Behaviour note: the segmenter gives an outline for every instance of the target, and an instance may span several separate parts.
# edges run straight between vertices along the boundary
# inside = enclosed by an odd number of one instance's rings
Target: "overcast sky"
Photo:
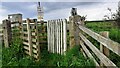
[[[107,8],[111,8],[112,10],[112,12],[116,12],[118,4],[118,1],[114,1],[114,2],[111,1],[107,2],[106,0],[102,0],[106,2],[101,2],[97,0],[95,2],[91,1],[85,2],[41,2],[41,5],[44,9],[44,19],[47,20],[53,19],[66,18],[68,19],[70,15],[71,8],[73,7],[77,8],[78,11],[77,11],[79,15],[83,16],[84,14],[84,16],[87,15],[87,20],[102,20],[104,17],[104,15],[108,15],[110,14],[108,10],[107,9]],[[1,3],[0,1],[0,22],[4,19],[6,19],[8,14],[21,13],[23,14],[23,19],[30,18],[37,18],[37,2],[3,2]],[[55,1],[57,0],[53,0],[51,1]],[[5,1],[7,0],[3,0]],[[78,0],[74,0],[76,1]]]

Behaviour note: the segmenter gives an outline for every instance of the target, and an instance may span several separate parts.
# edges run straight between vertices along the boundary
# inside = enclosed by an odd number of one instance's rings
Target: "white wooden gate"
[[[59,19],[57,20],[48,20],[47,24],[47,28],[48,42],[48,51],[52,53],[65,54],[65,52],[67,48],[67,29],[66,25],[67,27],[66,23],[67,25],[67,20],[65,19]]]

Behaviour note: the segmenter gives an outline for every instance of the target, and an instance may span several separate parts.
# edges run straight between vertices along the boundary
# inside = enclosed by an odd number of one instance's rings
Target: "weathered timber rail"
[[[110,40],[110,39],[105,37],[105,36],[92,31],[84,26],[85,25],[80,22],[83,22],[77,19],[80,19],[80,16],[76,15],[77,16],[71,16],[70,19],[71,20],[70,24],[72,29],[69,29],[73,31],[69,32],[71,33],[69,34],[73,36],[69,38],[71,38],[70,41],[70,42],[72,45],[70,45],[72,48],[74,42],[74,45],[79,45],[81,46],[81,50],[84,50],[82,51],[84,55],[92,59],[93,59],[94,63],[95,61],[96,66],[104,66],[108,67],[112,66],[110,67],[116,67],[114,68],[118,67],[108,58],[110,54],[109,55],[109,50],[110,50],[117,55],[120,56],[120,44],[114,41]],[[94,45],[93,44],[90,39],[89,41],[86,36],[87,35],[91,37],[96,40],[100,43],[100,50]],[[97,56],[97,58],[101,61],[97,61],[94,56],[95,55]],[[107,32],[103,32],[102,34],[108,34]],[[77,39],[77,43],[76,41]],[[94,55],[92,54],[94,53]]]

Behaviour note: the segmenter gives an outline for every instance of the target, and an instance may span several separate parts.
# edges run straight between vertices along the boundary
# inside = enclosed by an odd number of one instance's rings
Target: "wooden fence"
[[[18,34],[19,37],[23,39],[24,48],[24,52],[29,55],[34,57],[35,59],[39,60],[40,58],[40,51],[41,43],[47,43],[47,41],[42,41],[39,39],[48,38],[48,51],[54,53],[62,54],[66,51],[68,47],[67,46],[67,28],[66,23],[67,23],[66,19],[53,20],[49,20],[47,23],[47,36],[48,34],[47,38],[45,34],[45,36],[42,35],[46,32],[44,28],[39,28],[39,24],[40,25],[41,25],[40,27],[43,27],[43,23],[39,22],[36,22],[38,21],[34,19],[34,20],[27,19],[26,22],[27,23],[20,23],[16,25],[20,31],[15,33],[12,31],[14,31],[14,27],[10,25],[12,24],[10,21],[6,20],[3,21],[3,29],[0,30],[2,32],[3,32],[4,43],[6,47],[9,47],[9,44],[12,39],[12,36],[13,38],[14,34]],[[108,56],[110,55],[109,50],[113,52],[117,55],[120,56],[120,44],[109,39],[108,36],[108,32],[103,32],[99,34],[92,31],[84,26],[84,22],[79,15],[74,15],[76,16],[70,16],[69,20],[70,44],[70,48],[71,48],[75,45],[79,45],[81,46],[81,50],[83,53],[85,55],[90,58],[95,62],[96,66],[111,66],[116,67],[116,65],[110,60]],[[100,49],[99,49],[93,45],[93,44],[86,36],[86,35],[93,38],[93,39],[98,40],[96,41],[100,43]],[[97,61],[96,58],[97,57],[100,61]],[[106,34],[106,36],[103,35]],[[16,23],[12,23],[14,24]],[[20,37],[19,35],[20,33]],[[40,29],[42,30],[39,30]],[[93,56],[94,55],[96,56]]]
[[[49,20],[47,23],[47,27],[48,41],[48,51],[52,53],[64,54],[67,48],[67,35],[66,37],[67,33],[66,35],[67,31],[66,24],[67,24],[67,20],[65,19],[60,19],[56,20]]]
[[[42,41],[39,39],[46,38],[46,36],[41,36],[39,35],[45,33],[45,31],[39,31],[38,25],[41,25],[41,23],[38,23],[37,20],[33,20],[27,19],[26,22],[27,23],[23,23],[22,34],[23,32],[23,38],[22,36],[23,40],[24,48],[25,53],[31,56],[32,56],[37,60],[41,59],[40,58],[40,48],[41,44],[39,43],[48,43],[46,41]]]
[[[81,42],[80,43],[81,49],[83,50],[83,54],[92,59],[93,59],[94,63],[95,61],[96,66],[103,66],[103,65],[108,67],[109,66],[117,68],[116,67],[116,65],[108,58],[109,54],[109,50],[110,50],[115,53],[119,56],[120,56],[120,44],[109,39],[110,38],[105,38],[108,36],[108,32],[102,32],[101,35],[92,31],[84,26],[85,25],[80,24],[78,20],[77,21],[75,20],[80,18],[75,18],[79,16],[71,16],[72,19],[70,20],[73,21],[69,24],[75,24],[70,28],[73,28],[75,30],[79,30],[79,33],[78,31],[74,31],[70,33],[73,34],[72,41],[71,39],[69,40],[73,43],[75,43],[74,39],[75,40],[79,38],[81,39],[77,41]],[[100,49],[99,49],[93,45],[93,43],[89,40],[87,39],[86,35],[87,35],[98,41],[100,44]],[[93,55],[93,53],[95,54],[100,61],[97,61]],[[79,37],[75,37],[74,35],[79,35]],[[106,37],[104,36],[102,35],[106,35]]]
[[[11,43],[13,38],[16,37],[20,38],[21,33],[20,32],[20,25],[21,27],[20,22],[12,22],[6,19],[7,20],[3,20],[2,28],[1,29],[0,34],[1,32],[0,36],[3,42],[4,42],[4,46],[7,47],[9,47]]]
[[[2,43],[2,45],[4,41],[4,45],[6,47],[10,47],[11,41],[14,39],[18,40],[19,39],[17,38],[22,39],[24,40],[22,41],[24,45],[24,47],[23,45],[24,49],[25,53],[29,55],[34,57],[35,59],[39,60],[40,56],[39,53],[40,55],[40,45],[46,44],[47,46],[47,34],[46,36],[47,30],[46,32],[47,26],[44,26],[45,23],[44,22],[40,22],[38,23],[34,18],[33,20],[27,19],[26,22],[28,23],[16,22],[11,22],[8,20],[3,20],[3,23],[1,28],[0,29],[0,43]],[[45,40],[42,40],[43,39]]]
[[[0,45],[3,45],[3,30],[2,25],[0,25],[1,29],[0,27]]]
[[[11,22],[8,20],[3,20],[3,25],[2,23],[3,27],[3,35],[4,43],[5,47],[9,47],[11,42],[12,38],[11,26]]]

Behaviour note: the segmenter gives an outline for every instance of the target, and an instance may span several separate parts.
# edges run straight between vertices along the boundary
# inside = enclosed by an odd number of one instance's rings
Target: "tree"
[[[108,8],[107,9],[110,13],[110,15],[104,15],[105,20],[115,20],[115,18],[116,14],[112,12],[112,9]]]
[[[119,28],[120,28],[120,0],[118,3],[118,10],[116,16],[116,23]]]

